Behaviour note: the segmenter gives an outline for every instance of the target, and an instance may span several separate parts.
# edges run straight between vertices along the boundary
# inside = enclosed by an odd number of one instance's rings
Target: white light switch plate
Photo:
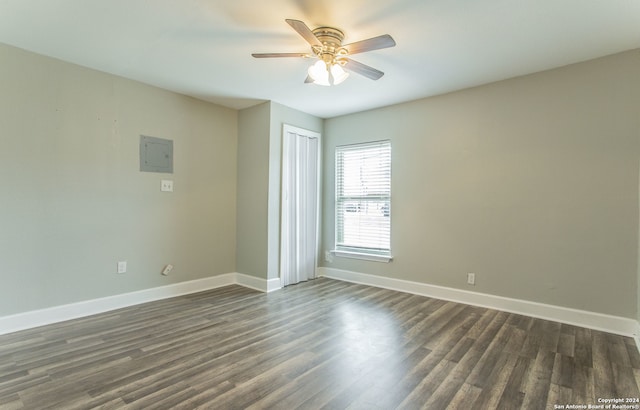
[[[161,183],[161,191],[166,192],[173,192],[173,181],[171,180],[162,180]]]

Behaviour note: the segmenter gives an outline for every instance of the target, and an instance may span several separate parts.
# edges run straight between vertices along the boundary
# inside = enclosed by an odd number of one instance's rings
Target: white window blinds
[[[390,255],[390,209],[391,187],[391,145],[389,140],[371,143],[336,147],[336,251],[386,256]]]

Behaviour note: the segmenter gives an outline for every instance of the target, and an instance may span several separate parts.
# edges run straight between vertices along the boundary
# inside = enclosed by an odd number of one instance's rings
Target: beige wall
[[[629,317],[640,317],[637,299],[640,294],[639,241],[640,54],[639,50],[455,93],[324,121],[272,102],[238,112],[92,70],[0,45],[0,187],[0,261],[0,316],[236,271],[267,279],[278,277],[280,152],[282,123],[323,133],[324,155],[323,250],[333,247],[333,154],[335,145],[389,138],[393,145],[392,263],[385,264],[337,258],[327,266]],[[175,170],[173,175],[139,172],[138,151],[139,134],[174,139]],[[161,193],[158,182],[167,177],[175,181],[174,194]],[[128,260],[129,272],[121,276],[115,273],[117,260]],[[466,271],[478,274],[475,288],[465,285]],[[176,266],[167,278],[158,273],[167,262]]]
[[[270,103],[266,102],[240,111],[238,115],[238,150],[237,173],[238,177],[237,198],[237,229],[236,250],[237,272],[266,279],[267,253],[267,208],[269,161],[269,139]]]
[[[0,222],[0,316],[117,294],[235,271],[235,241],[237,112],[124,79],[0,45]],[[144,173],[139,171],[139,134],[171,139],[174,143],[174,174]],[[174,179],[174,193],[160,193],[160,179]],[[115,273],[118,260],[128,260],[128,273],[119,275]],[[170,276],[161,276],[160,271],[168,262],[176,266]]]
[[[324,155],[324,202],[323,249],[333,249],[334,151],[336,145],[383,139],[392,140],[392,262],[388,264],[337,258],[325,266],[627,317],[637,316],[638,246],[638,175],[640,122],[640,51],[636,50],[600,59],[432,98],[327,120],[325,124]],[[477,286],[466,285],[466,272],[476,272]]]

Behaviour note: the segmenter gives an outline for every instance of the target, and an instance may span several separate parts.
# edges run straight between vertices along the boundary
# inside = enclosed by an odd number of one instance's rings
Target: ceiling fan
[[[308,69],[308,76],[304,83],[313,83],[326,86],[339,84],[347,78],[349,74],[344,69],[364,76],[373,80],[377,80],[383,76],[383,72],[367,65],[358,62],[348,57],[349,55],[396,46],[394,39],[387,34],[348,44],[342,45],[344,34],[341,30],[331,27],[319,27],[312,30],[302,21],[291,19],[284,20],[305,39],[311,46],[311,53],[253,53],[252,57],[259,58],[294,57],[307,58],[319,58],[317,62]]]

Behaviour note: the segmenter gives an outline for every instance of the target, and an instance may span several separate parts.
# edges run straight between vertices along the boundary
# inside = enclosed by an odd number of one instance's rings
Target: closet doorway
[[[320,134],[285,124],[283,128],[281,195],[280,274],[282,287],[315,278],[315,273],[317,261],[319,194]]]

